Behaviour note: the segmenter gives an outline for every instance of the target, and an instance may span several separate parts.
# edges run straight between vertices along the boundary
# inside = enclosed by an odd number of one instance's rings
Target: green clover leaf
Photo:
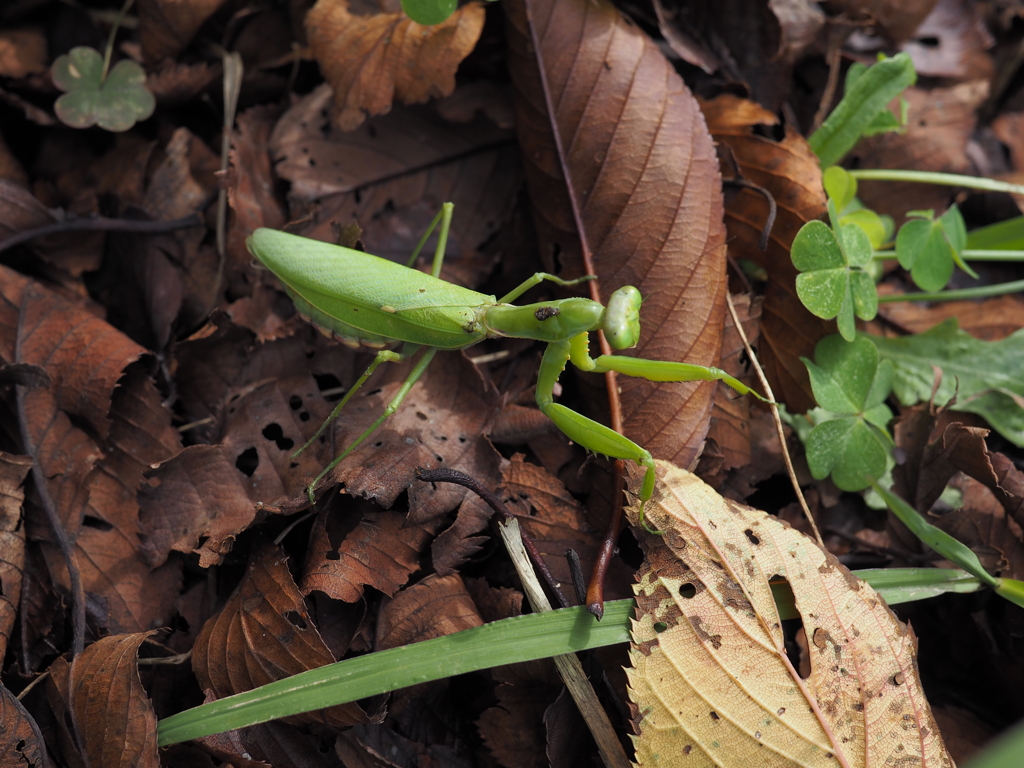
[[[892,388],[893,366],[889,361],[879,362],[879,352],[867,338],[858,335],[851,343],[836,334],[821,340],[815,348],[815,362],[802,358],[809,374],[815,399],[821,407],[813,410],[810,415],[817,423],[805,440],[807,461],[813,477],[822,479],[831,475],[833,482],[842,490],[857,491],[868,487],[868,477],[879,478],[885,471],[892,443],[885,427],[894,416],[884,402]]]
[[[932,211],[908,211],[908,221],[901,227],[896,239],[895,247],[900,265],[910,272],[914,283],[924,291],[938,291],[945,287],[952,275],[955,264],[976,279],[977,275],[963,260],[961,254],[966,247],[967,239],[966,227],[958,208],[954,205],[936,220]]]
[[[877,312],[877,294],[872,277],[864,270],[872,261],[873,251],[869,235],[855,222],[834,226],[838,218],[833,202],[829,200],[829,212],[833,225],[832,229],[820,221],[807,222],[794,238],[791,251],[792,262],[800,273],[796,280],[796,290],[801,301],[811,313],[824,319],[836,318],[840,333],[847,341],[856,337],[854,315],[865,320],[871,320]]]
[[[440,24],[453,14],[456,8],[457,0],[401,0],[402,9],[408,17],[417,23],[426,26]]]
[[[66,93],[57,99],[54,108],[60,120],[71,127],[84,128],[96,125],[113,132],[126,131],[138,121],[150,118],[155,108],[155,98],[145,87],[145,74],[141,66],[130,60],[121,60],[103,79],[103,60],[98,51],[87,47],[76,47],[67,54],[60,56],[53,64],[51,72],[55,85]]]

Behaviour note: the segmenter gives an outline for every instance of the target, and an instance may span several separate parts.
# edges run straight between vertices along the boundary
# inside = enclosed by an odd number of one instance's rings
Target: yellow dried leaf
[[[389,112],[394,98],[407,104],[424,102],[431,98],[450,95],[454,89],[456,68],[474,47],[481,33],[484,21],[483,3],[473,2],[461,7],[445,22],[432,26],[420,26],[402,13],[366,15],[351,14],[347,0],[320,0],[306,16],[306,26],[311,49],[326,79],[334,89],[335,121],[342,130],[352,130],[362,123],[366,116]]]
[[[635,589],[638,604],[628,673],[633,705],[637,763],[641,766],[759,766],[841,766],[870,768],[883,765],[952,766],[921,687],[916,664],[916,637],[890,610],[878,594],[807,537],[765,513],[724,499],[693,475],[659,461],[659,484],[645,514],[650,525],[664,531],[663,537],[637,531],[647,556]],[[788,580],[808,639],[811,673],[805,681],[786,657],[781,625],[768,583],[775,575]],[[629,510],[635,525],[637,508]]]

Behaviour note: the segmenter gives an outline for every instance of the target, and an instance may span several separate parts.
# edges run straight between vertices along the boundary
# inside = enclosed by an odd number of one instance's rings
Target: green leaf
[[[1024,216],[1019,216],[1011,219],[993,224],[971,231],[967,237],[966,248],[973,250],[1024,250]]]
[[[841,224],[854,224],[860,227],[866,234],[872,247],[878,250],[888,240],[892,218],[888,217],[890,223],[888,227],[885,220],[872,210],[865,208],[859,208],[843,214],[840,219]]]
[[[864,336],[856,336],[854,342],[845,342],[841,336],[833,335],[821,340],[815,348],[815,362],[802,358],[808,371],[814,396],[820,407],[811,414],[818,422],[806,437],[805,446],[809,468],[816,480],[831,476],[833,481],[842,490],[856,491],[867,487],[866,475],[876,479],[884,474],[891,441],[884,430],[893,415],[884,402],[890,391],[894,368],[888,361],[881,362],[873,344]]]
[[[945,287],[953,273],[954,263],[949,243],[944,235],[942,225],[937,221],[915,218],[909,220],[901,227],[896,239],[895,247],[900,265],[910,272],[914,283],[924,291],[937,291]]]
[[[880,477],[885,471],[890,445],[885,435],[859,417],[843,417],[819,423],[811,432],[805,447],[807,460],[812,476],[816,479],[823,479],[830,476],[837,487],[846,491],[858,491],[868,487],[870,478]]]
[[[890,490],[872,481],[872,486],[885,500],[891,511],[916,536],[925,544],[988,586],[997,587],[999,581],[984,569],[975,553],[968,547],[944,531],[927,522],[924,517],[905,501]]]
[[[942,226],[945,237],[950,247],[952,257],[957,266],[977,280],[980,276],[963,260],[962,253],[966,246],[967,240],[966,226],[958,207],[954,204],[939,218],[939,222]]]
[[[873,251],[867,235],[861,227],[854,223],[840,226],[838,238],[835,231],[819,220],[804,224],[792,243],[791,258],[799,273],[796,280],[797,295],[806,308],[813,314],[824,319],[836,318],[840,332],[845,339],[852,340],[855,335],[854,315],[866,320],[872,319],[877,312],[877,295],[872,278],[862,268],[871,263]],[[829,213],[833,221],[837,220],[834,204],[829,201]]]
[[[812,149],[819,158],[823,167],[834,165],[852,148],[866,131],[881,126],[875,122],[891,101],[916,81],[916,74],[909,56],[905,52],[890,58],[883,58],[871,67],[847,75],[847,87],[843,98],[821,127],[810,136],[809,142]]]
[[[983,416],[993,428],[1016,445],[1024,447],[1024,351],[1024,328],[999,341],[990,342],[977,339],[960,330],[954,317],[922,334],[888,339],[865,335],[878,350],[882,359],[892,361],[894,368],[893,391],[904,406],[927,401],[931,395],[935,367],[942,370],[943,379],[936,396],[936,405],[947,404],[959,385],[955,409]]]
[[[809,373],[813,393],[819,406],[837,414],[856,415],[883,402],[890,390],[892,377],[892,364],[880,366],[879,352],[867,337],[859,336],[852,342],[846,342],[840,336],[832,335],[820,340],[815,348],[815,362],[802,358]]]
[[[830,166],[823,172],[823,185],[827,195],[835,204],[837,210],[842,212],[855,200],[857,189],[857,180],[844,169],[838,166]]]
[[[457,0],[401,0],[402,10],[416,23],[427,26],[439,24],[448,19],[455,11],[457,4]]]
[[[122,60],[103,78],[103,59],[96,50],[86,47],[76,47],[67,54],[60,56],[53,64],[51,72],[55,85],[66,93],[57,99],[53,108],[60,120],[71,127],[85,128],[95,125],[110,131],[119,132],[127,130],[140,120],[144,120],[151,116],[155,108],[155,98],[145,87],[145,71],[132,60]]]

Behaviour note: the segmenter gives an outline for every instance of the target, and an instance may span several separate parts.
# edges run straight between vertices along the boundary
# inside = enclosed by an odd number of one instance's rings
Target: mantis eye
[[[609,300],[606,310],[602,329],[609,344],[614,349],[620,350],[634,347],[639,342],[640,333],[639,312],[642,301],[642,297],[638,289],[632,286],[624,286],[613,293]]]

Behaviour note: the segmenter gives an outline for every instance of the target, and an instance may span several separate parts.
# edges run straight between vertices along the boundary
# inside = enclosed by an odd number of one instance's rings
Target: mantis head
[[[638,289],[632,286],[624,286],[613,293],[608,302],[602,325],[602,329],[609,344],[614,349],[619,350],[631,348],[637,345],[640,335],[639,311],[642,301],[642,297]]]

